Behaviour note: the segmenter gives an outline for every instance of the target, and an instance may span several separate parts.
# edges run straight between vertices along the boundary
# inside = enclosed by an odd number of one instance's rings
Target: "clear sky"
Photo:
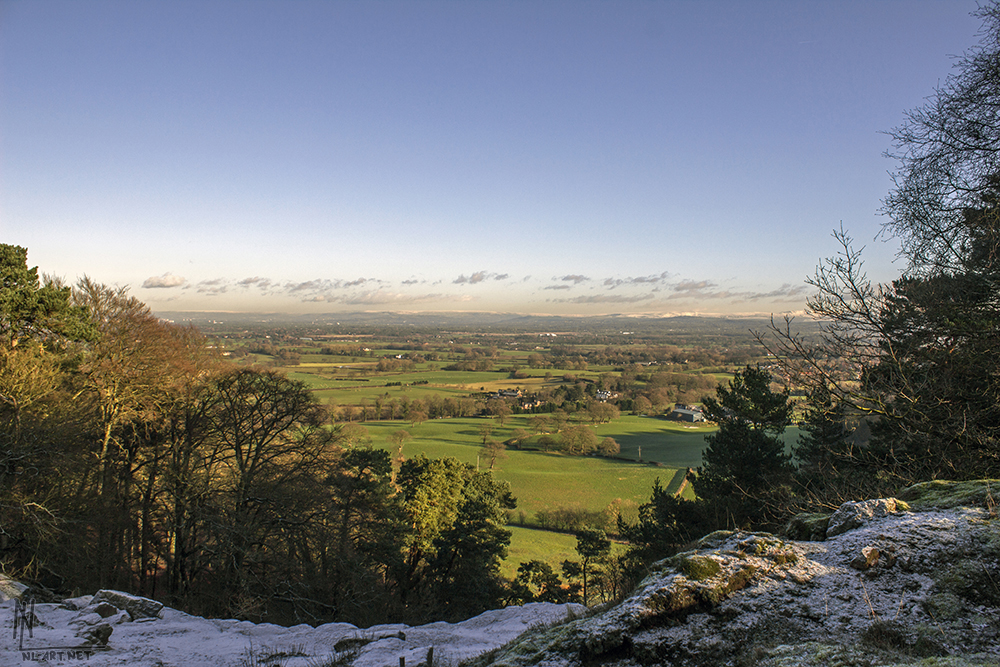
[[[975,0],[616,1],[192,1],[0,0],[0,241],[28,247],[30,264],[72,282],[86,274],[99,282],[126,286],[155,310],[306,312],[452,310],[571,314],[626,313],[778,313],[802,310],[816,264],[837,249],[830,233],[842,224],[864,246],[870,276],[885,281],[899,273],[894,243],[877,240],[880,201],[890,189],[887,131],[930,95],[976,38]]]

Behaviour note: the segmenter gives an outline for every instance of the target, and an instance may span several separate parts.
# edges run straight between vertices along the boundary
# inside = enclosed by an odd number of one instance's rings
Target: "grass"
[[[502,565],[501,572],[505,578],[515,578],[519,565],[532,560],[538,560],[548,563],[558,572],[560,564],[565,560],[579,560],[576,550],[576,536],[569,534],[510,525],[512,536],[507,558]]]
[[[539,510],[562,507],[601,511],[617,499],[641,503],[648,500],[653,482],[658,476],[666,486],[678,471],[676,467],[650,465],[592,457],[576,457],[530,450],[507,449],[505,458],[498,461],[493,472],[497,478],[509,482],[518,503],[518,509],[530,518]],[[414,427],[402,422],[370,422],[365,424],[375,446],[391,449],[389,435],[403,428],[413,436],[404,446],[404,456],[411,457],[423,454],[431,458],[451,456],[463,462],[484,467],[488,465],[481,457],[482,440],[478,429],[485,424],[497,426],[491,436],[499,440],[509,439],[516,428],[527,428],[526,416],[509,418],[501,429],[494,420],[479,418],[458,418],[426,421]]]
[[[702,452],[705,446],[704,436],[715,431],[714,427],[672,421],[661,417],[654,417],[625,415],[608,424],[601,424],[595,431],[599,438],[612,437],[620,444],[622,457],[637,460],[641,457],[642,461],[654,461],[668,466],[681,468],[701,466]]]

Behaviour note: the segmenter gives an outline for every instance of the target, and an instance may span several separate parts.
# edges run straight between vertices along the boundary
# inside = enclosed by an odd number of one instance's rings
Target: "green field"
[[[509,526],[512,536],[507,558],[504,562],[501,570],[504,577],[512,578],[516,575],[517,569],[522,563],[532,560],[541,560],[548,563],[558,572],[560,564],[565,560],[580,560],[575,550],[576,544],[576,537],[571,534],[514,526]]]
[[[523,511],[529,521],[537,511],[562,507],[601,511],[616,500],[630,501],[639,504],[648,500],[653,482],[658,476],[664,485],[670,483],[678,469],[674,467],[637,463],[592,457],[579,457],[529,450],[508,449],[505,457],[497,462],[493,471],[496,478],[508,481],[518,502],[517,516]],[[478,431],[483,424],[494,424],[494,420],[479,418],[454,418],[428,421],[414,427],[402,422],[370,422],[365,425],[375,446],[392,449],[389,439],[390,434],[401,429],[413,435],[403,447],[403,456],[412,457],[423,454],[431,458],[451,456],[463,462],[485,468],[488,464],[481,459],[481,437]],[[495,429],[491,436],[501,440],[509,438],[515,428],[526,428],[526,417],[509,418],[504,427]]]

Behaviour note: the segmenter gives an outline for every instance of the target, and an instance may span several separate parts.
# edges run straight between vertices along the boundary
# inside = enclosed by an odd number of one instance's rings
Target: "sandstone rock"
[[[782,535],[790,539],[800,541],[823,541],[826,537],[831,515],[824,513],[802,513],[792,518],[782,531]]]
[[[102,646],[106,646],[114,629],[108,624],[103,623],[92,627],[89,627],[80,632],[79,637],[89,644]]]
[[[877,547],[867,546],[862,549],[860,554],[850,561],[850,566],[855,569],[862,571],[867,570],[875,566],[879,559],[881,552]]]
[[[935,480],[916,484],[899,493],[899,499],[906,501],[915,508],[930,507],[937,509],[947,509],[959,507],[979,507],[987,509],[991,516],[997,516],[997,507],[1000,503],[1000,480],[979,480],[959,482],[943,480]]]
[[[92,594],[78,597],[62,599],[60,605],[65,608],[74,611],[78,611],[83,609],[90,605],[93,598]]]
[[[107,618],[118,613],[121,610],[107,602],[99,602],[95,607],[94,611],[103,618]]]
[[[29,588],[28,586],[4,575],[0,575],[0,601],[5,601],[20,598]]]

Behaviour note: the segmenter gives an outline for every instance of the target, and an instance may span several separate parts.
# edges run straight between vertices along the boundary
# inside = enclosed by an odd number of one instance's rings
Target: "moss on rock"
[[[804,541],[824,541],[831,514],[829,513],[801,513],[792,518],[784,528],[781,534],[791,540]]]
[[[937,480],[915,484],[905,489],[898,495],[899,499],[907,501],[914,509],[950,509],[960,507],[977,507],[995,510],[1000,500],[1000,480],[990,479],[958,482],[953,481]]]
[[[695,581],[702,581],[718,574],[721,570],[721,565],[714,559],[704,556],[692,555],[694,556],[683,556],[678,559],[677,566],[680,571],[689,579]]]

